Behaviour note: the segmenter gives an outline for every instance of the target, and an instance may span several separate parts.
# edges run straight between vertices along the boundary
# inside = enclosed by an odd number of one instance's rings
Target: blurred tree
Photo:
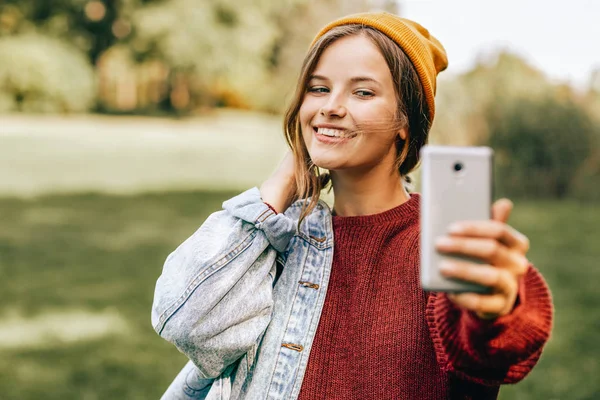
[[[0,8],[0,13],[9,23],[3,24],[0,34],[5,35],[12,35],[35,32],[67,40],[89,55],[90,59],[93,63],[100,53],[110,46],[114,41],[114,36],[111,31],[112,24],[116,18],[117,12],[114,1],[63,0],[47,1],[25,0],[4,0]]]
[[[573,183],[573,196],[580,199],[587,200],[600,201],[600,130],[598,128],[594,144],[591,150],[591,154],[579,170]],[[600,68],[596,68],[590,76],[588,90],[583,98],[582,105],[585,107],[592,119],[600,126]]]
[[[262,0],[244,1],[224,0],[57,0],[50,2],[31,0],[4,0],[0,6],[0,36],[17,36],[32,32],[61,39],[79,48],[100,71],[101,87],[99,108],[105,110],[133,112],[161,108],[188,112],[200,107],[227,106],[281,112],[291,91],[303,56],[314,33],[327,21],[340,15],[367,9],[373,0],[286,0],[282,1]],[[105,69],[118,63],[124,79]],[[149,77],[151,69],[159,72]]]
[[[94,71],[91,65],[84,55],[71,45],[57,39],[45,37],[38,34],[25,34],[12,37],[0,37],[0,112],[7,112],[11,111],[57,113],[88,111],[95,102],[96,89]]]
[[[148,2],[143,0],[58,0],[48,1],[26,0],[3,0],[0,4],[0,35],[5,47],[10,46],[14,52],[10,54],[3,54],[0,59],[0,63],[5,63],[3,73],[12,80],[0,85],[0,95],[3,99],[4,109],[38,111],[88,111],[95,106],[95,92],[90,100],[87,90],[94,90],[95,84],[94,71],[91,67],[106,50],[129,35],[131,30],[129,16],[136,7]],[[39,93],[38,106],[31,107],[35,93]],[[64,99],[70,94],[66,89],[75,85],[77,89],[71,92],[71,99]],[[40,57],[47,58],[47,62],[40,62]],[[16,60],[24,67],[19,70]],[[66,59],[60,60],[61,55],[66,55]],[[23,43],[25,47],[14,46]],[[21,83],[15,85],[15,78]],[[44,56],[39,52],[49,52]],[[68,65],[73,59],[78,61]],[[40,42],[35,44],[35,37]]]
[[[57,0],[49,1],[27,0],[3,0],[0,4],[0,36],[12,35],[35,32],[59,38],[73,44],[86,53],[94,64],[101,54],[117,42],[128,37],[131,32],[131,17],[136,10],[148,4],[163,2],[166,0]]]
[[[216,106],[223,102],[232,102],[241,107],[246,105],[241,94],[243,87],[265,81],[266,70],[264,61],[276,34],[276,27],[273,21],[266,17],[277,2],[264,1],[254,2],[243,6],[232,0],[218,0],[199,2],[192,0],[173,0],[145,7],[137,11],[134,17],[135,35],[132,41],[132,47],[139,61],[155,58],[162,59],[172,70],[172,90],[171,103],[178,108],[189,108],[199,105]]]
[[[366,0],[328,0],[317,2],[309,0],[259,1],[212,0],[200,2],[193,0],[173,0],[146,6],[136,11],[133,16],[134,34],[131,41],[132,48],[138,61],[157,59],[165,63],[171,70],[171,95],[170,102],[175,108],[192,109],[197,107],[230,106],[280,112],[291,90],[302,59],[313,35],[326,21],[340,13],[342,4],[345,11],[357,11],[365,5]]]
[[[592,72],[590,76],[588,89],[584,100],[584,104],[594,119],[595,118],[600,124],[600,66]]]
[[[583,108],[570,99],[561,99],[554,96],[548,96],[542,100],[522,99],[506,102],[500,102],[489,108],[486,114],[489,127],[489,135],[488,144],[495,149],[497,188],[500,195],[563,198],[572,193],[573,183],[579,170],[584,167],[597,142],[598,127]]]
[[[496,187],[501,194],[513,196],[556,197],[575,196],[579,198],[600,198],[600,190],[592,190],[600,185],[600,156],[598,148],[600,119],[597,114],[600,97],[591,83],[588,96],[582,96],[567,85],[551,83],[542,72],[532,67],[517,55],[502,52],[479,63],[474,69],[456,77],[441,77],[436,98],[437,108],[436,120],[431,132],[432,142],[453,145],[471,145],[490,144],[496,151]]]
[[[486,117],[486,110],[498,103],[516,101],[523,99],[541,99],[555,91],[556,87],[550,83],[542,72],[529,65],[524,59],[517,55],[504,51],[480,60],[474,68],[465,73],[455,77],[440,76],[438,91],[436,98],[437,111],[435,124],[432,128],[432,140],[442,144],[471,145],[486,141],[489,135]]]

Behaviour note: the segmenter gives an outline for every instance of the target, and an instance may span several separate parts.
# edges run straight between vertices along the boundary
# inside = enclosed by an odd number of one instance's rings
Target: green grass
[[[600,299],[597,286],[600,281],[600,270],[597,263],[600,258],[600,230],[600,209],[597,205],[574,202],[544,202],[518,203],[511,221],[514,226],[529,236],[532,246],[529,256],[532,262],[541,270],[552,289],[555,307],[555,323],[552,337],[544,352],[540,361],[529,377],[517,385],[504,387],[499,398],[505,400],[536,399],[548,399],[591,400],[600,398],[600,345],[597,338],[600,327]]]
[[[218,209],[228,194],[186,193],[170,193],[128,197],[113,197],[93,195],[47,197],[29,201],[17,200],[0,200],[0,276],[0,314],[15,312],[31,317],[45,313],[63,310],[84,310],[92,315],[108,311],[120,314],[128,324],[128,332],[97,339],[66,342],[55,340],[30,348],[7,349],[0,347],[0,399],[156,399],[164,391],[177,370],[183,366],[185,359],[176,349],[158,337],[150,325],[150,310],[155,282],[166,256],[199,226],[211,211]]]
[[[0,399],[154,399],[159,397],[185,361],[185,357],[155,334],[150,325],[150,310],[155,281],[169,252],[195,230],[231,193],[182,192],[131,196],[79,195],[42,197],[34,200],[0,199],[0,337],[3,324],[16,314],[25,320],[68,311],[81,311],[93,316],[118,315],[127,326],[96,337],[68,340],[61,336],[50,336],[34,345],[0,346]],[[600,218],[599,207],[566,202],[518,202],[512,220],[513,225],[528,235],[532,242],[531,258],[548,280],[553,291],[556,308],[556,322],[552,339],[537,367],[524,382],[502,389],[501,399],[591,399],[600,397],[600,347],[597,343],[600,326],[600,300],[596,293],[600,272],[597,267]],[[81,320],[81,328],[85,328],[86,320]]]

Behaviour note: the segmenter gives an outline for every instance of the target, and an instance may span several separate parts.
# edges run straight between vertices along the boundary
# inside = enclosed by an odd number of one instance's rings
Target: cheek
[[[401,125],[398,120],[395,114],[396,110],[389,107],[381,107],[377,110],[370,110],[370,115],[366,118],[372,122],[371,128],[374,135],[378,138],[380,142],[390,143],[394,143],[400,132]]]
[[[319,111],[321,107],[320,100],[314,97],[310,96],[305,96],[301,105],[299,112],[300,120],[303,124],[311,122],[315,116]]]
[[[306,108],[304,104],[304,102],[302,106],[301,106],[299,111],[298,114],[301,126],[303,126],[307,123],[308,117]]]
[[[308,101],[304,101],[300,108],[298,115],[299,117],[300,127],[302,135],[306,138],[311,132],[310,124],[313,120],[315,115],[314,106],[313,102]]]

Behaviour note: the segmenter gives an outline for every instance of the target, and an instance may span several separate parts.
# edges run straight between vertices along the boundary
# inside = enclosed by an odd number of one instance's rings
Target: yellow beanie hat
[[[331,22],[318,33],[311,44],[311,48],[320,37],[333,28],[344,25],[357,24],[371,27],[381,32],[398,44],[413,64],[419,77],[425,93],[431,121],[433,121],[435,110],[434,98],[436,91],[436,78],[438,73],[446,69],[448,62],[445,50],[440,42],[418,23],[386,12],[379,12],[375,13],[363,13],[350,15]]]

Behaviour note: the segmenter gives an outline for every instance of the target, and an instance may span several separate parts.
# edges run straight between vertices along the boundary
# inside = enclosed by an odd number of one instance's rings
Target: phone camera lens
[[[462,163],[458,162],[457,161],[454,165],[454,171],[459,172],[463,170],[463,168],[464,168]]]

